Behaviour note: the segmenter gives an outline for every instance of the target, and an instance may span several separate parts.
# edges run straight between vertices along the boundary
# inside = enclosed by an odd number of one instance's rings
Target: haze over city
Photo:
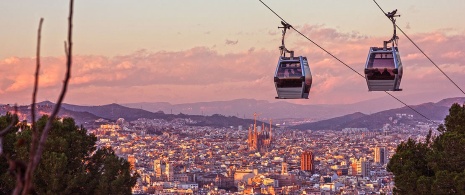
[[[178,1],[76,1],[74,28],[75,44],[71,84],[65,102],[76,104],[97,105],[113,103],[150,102],[182,103],[240,99],[251,99],[275,101],[276,92],[274,88],[273,75],[279,55],[281,33],[278,27],[281,21],[258,1]],[[38,100],[55,101],[64,73],[64,62],[63,41],[66,37],[66,2],[46,1],[2,1],[0,5],[2,29],[0,55],[0,103],[29,104],[33,81],[36,31],[40,17],[44,17],[42,48],[42,68]],[[359,72],[363,70],[369,47],[379,46],[392,35],[392,26],[372,1],[331,2],[323,1],[272,1],[266,2],[292,25]],[[465,3],[459,0],[445,2],[429,1],[378,1],[387,12],[398,8],[397,24],[460,86],[465,86],[465,54],[462,50],[465,40],[465,24],[457,22]],[[313,76],[313,86],[308,100],[278,100],[301,104],[345,104],[386,97],[384,93],[368,92],[365,80],[291,30],[287,36],[287,47],[295,51],[297,55],[307,56]],[[451,83],[399,32],[399,48],[404,66],[403,91],[394,93],[411,105],[462,95]],[[392,106],[402,106],[394,100]]]

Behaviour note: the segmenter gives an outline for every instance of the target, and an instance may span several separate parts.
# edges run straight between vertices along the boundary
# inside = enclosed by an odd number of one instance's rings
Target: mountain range
[[[437,123],[441,123],[448,114],[450,106],[454,103],[465,104],[465,98],[448,98],[435,103],[425,103],[414,106],[391,109],[371,114],[364,114],[359,112],[329,119],[292,126],[293,129],[306,130],[326,130],[324,129],[340,130],[344,128],[357,128],[380,129],[386,124],[399,123],[410,124],[414,125],[420,122],[429,122],[434,121]]]
[[[165,102],[150,102],[130,103],[120,104],[128,107],[141,109],[153,112],[161,111],[165,113],[176,114],[180,113],[194,115],[204,115],[221,114],[227,116],[235,116],[241,118],[253,118],[253,113],[259,113],[261,118],[272,119],[304,119],[308,121],[318,121],[346,115],[358,112],[366,114],[370,114],[390,109],[399,108],[403,105],[388,96],[349,104],[334,104],[330,105],[326,104],[309,105],[295,104],[282,100],[274,102],[269,102],[264,100],[246,99],[241,99],[225,101],[218,101],[176,104],[172,104]],[[412,105],[428,102],[437,101],[441,99],[429,94],[415,94],[413,95],[406,95],[398,97]],[[418,96],[425,97],[419,100]]]
[[[261,100],[242,99],[229,101],[222,101],[172,105],[168,103],[139,103],[119,105],[120,104],[112,104],[96,106],[85,106],[69,104],[63,104],[59,114],[60,117],[73,117],[78,124],[90,124],[99,119],[104,119],[115,121],[119,118],[123,118],[128,121],[136,120],[140,118],[172,120],[176,118],[189,118],[199,122],[195,125],[204,126],[224,127],[241,125],[247,126],[253,123],[253,119],[247,119],[247,116],[253,116],[254,112],[260,113],[260,119],[273,118],[272,116],[290,119],[294,118],[303,121],[311,121],[290,127],[294,129],[307,130],[341,129],[350,127],[357,128],[365,128],[374,129],[383,127],[384,124],[392,123],[394,120],[405,123],[428,122],[428,119],[435,121],[442,121],[448,113],[449,107],[456,102],[462,104],[465,102],[465,98],[449,98],[433,103],[430,102],[412,106],[418,113],[407,107],[388,109],[372,113],[364,113],[356,107],[361,104],[369,104],[365,102],[349,105],[302,105],[285,102],[278,102],[272,103]],[[49,114],[53,110],[54,103],[47,101],[38,103],[37,115]],[[20,106],[19,109],[20,118],[30,120],[30,106]],[[8,111],[12,111],[12,107],[4,105],[0,107],[0,114],[4,114]],[[396,116],[404,114],[406,116],[411,115],[412,117],[406,117],[400,118]],[[171,109],[179,113],[177,114],[172,114]],[[169,114],[165,113],[168,109]]]
[[[135,108],[131,108],[127,107],[117,104],[112,104],[97,106],[83,106],[68,104],[63,104],[62,107],[68,110],[76,111],[81,112],[88,112],[97,116],[115,121],[120,118],[124,118],[125,120],[130,121],[136,120],[140,118],[155,119],[159,119],[172,120],[178,118],[191,119],[198,122],[195,125],[202,126],[227,127],[232,126],[236,126],[241,125],[246,126],[253,123],[254,121],[250,119],[243,119],[233,116],[226,116],[219,114],[214,114],[209,116],[195,115],[189,115],[181,113],[179,114],[166,114],[160,111],[156,112],[152,112],[141,109]]]
[[[255,122],[251,119],[244,119],[233,116],[226,116],[219,114],[215,114],[208,116],[180,114],[166,114],[162,112],[151,112],[144,110],[135,108],[131,108],[116,104],[112,104],[96,106],[86,106],[67,104],[63,103],[58,116],[61,117],[70,117],[74,118],[77,124],[82,124],[88,127],[90,126],[99,119],[104,119],[112,121],[115,121],[120,118],[123,118],[127,121],[132,121],[140,118],[172,120],[178,118],[191,119],[197,122],[191,125],[201,126],[224,127],[237,126],[241,125],[245,127]],[[55,104],[49,101],[45,101],[37,103],[36,116],[46,115],[50,115]],[[18,106],[18,114],[21,120],[31,120],[31,106]],[[0,115],[13,111],[13,106],[7,105],[2,105],[0,108]]]

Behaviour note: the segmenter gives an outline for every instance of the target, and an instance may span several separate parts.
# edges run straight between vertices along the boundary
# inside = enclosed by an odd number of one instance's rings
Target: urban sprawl
[[[257,121],[249,126],[234,126],[223,128],[196,126],[196,122],[189,119],[177,119],[170,121],[158,119],[139,119],[135,121],[126,121],[122,118],[113,123],[102,119],[94,122],[94,128],[90,128],[89,133],[94,133],[98,139],[98,147],[112,147],[118,155],[125,158],[130,162],[132,170],[141,176],[133,190],[133,194],[311,194],[315,195],[326,194],[391,194],[394,187],[393,175],[385,169],[398,144],[410,138],[423,141],[428,131],[436,128],[431,124],[419,123],[415,126],[392,123],[378,129],[356,128],[348,128],[336,130],[303,131],[293,130],[279,125],[271,126]],[[397,114],[389,118],[391,121],[406,117],[414,117],[406,114]]]

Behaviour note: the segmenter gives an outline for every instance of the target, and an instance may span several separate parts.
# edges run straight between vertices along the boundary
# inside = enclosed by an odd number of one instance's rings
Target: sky
[[[273,76],[279,55],[278,47],[281,41],[280,20],[257,0],[199,0],[195,1],[175,0],[166,1],[158,0],[101,0],[97,1],[81,0],[75,2],[73,29],[74,56],[71,83],[64,102],[75,104],[98,105],[114,103],[153,102],[187,103],[230,100],[243,98],[304,104],[347,104],[386,97],[385,92],[368,92],[365,80],[292,30],[286,35],[286,46],[298,55],[308,56],[313,78],[313,85],[308,100],[275,100],[276,93],[273,81]],[[47,0],[35,1],[30,0],[18,1],[0,0],[0,96],[0,103],[30,104],[34,76],[37,29],[40,18],[45,18],[42,32],[40,85],[38,100],[56,101],[64,78],[65,62],[63,43],[66,39],[68,7],[68,1]],[[362,74],[369,47],[379,46],[392,35],[392,26],[372,0],[331,1],[309,0],[262,0],[290,24],[350,66]],[[396,9],[401,16],[396,22],[461,88],[465,89],[465,23],[461,22],[465,0],[449,0],[445,3],[431,0],[377,0],[386,12]],[[464,95],[422,55],[404,35],[398,33],[401,57],[404,67],[404,75],[401,85],[402,91],[393,93],[408,104],[415,104]]]

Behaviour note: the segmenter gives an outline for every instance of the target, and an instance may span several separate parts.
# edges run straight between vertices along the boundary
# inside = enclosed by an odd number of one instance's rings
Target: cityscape
[[[393,175],[385,169],[398,144],[407,139],[424,140],[429,130],[436,128],[434,124],[419,123],[415,126],[399,125],[370,130],[366,128],[346,128],[341,130],[301,131],[255,123],[248,126],[234,126],[222,128],[190,126],[196,121],[184,119],[169,121],[157,119],[140,119],[133,121],[126,121],[122,117],[114,123],[102,120],[98,122],[99,127],[88,131],[97,135],[99,147],[112,147],[118,155],[128,159],[133,169],[142,176],[133,189],[133,194],[373,194],[392,194],[394,185]],[[396,117],[413,117],[399,113]]]
[[[345,2],[337,1],[280,1],[274,0],[134,1],[122,0],[100,1],[43,1],[7,1],[0,3],[0,21],[2,28],[0,54],[0,194],[28,195],[33,194],[218,195],[384,195],[465,194],[465,84],[465,24],[456,21],[463,17],[464,0],[451,0],[446,3],[431,0],[397,1],[378,0]]]

